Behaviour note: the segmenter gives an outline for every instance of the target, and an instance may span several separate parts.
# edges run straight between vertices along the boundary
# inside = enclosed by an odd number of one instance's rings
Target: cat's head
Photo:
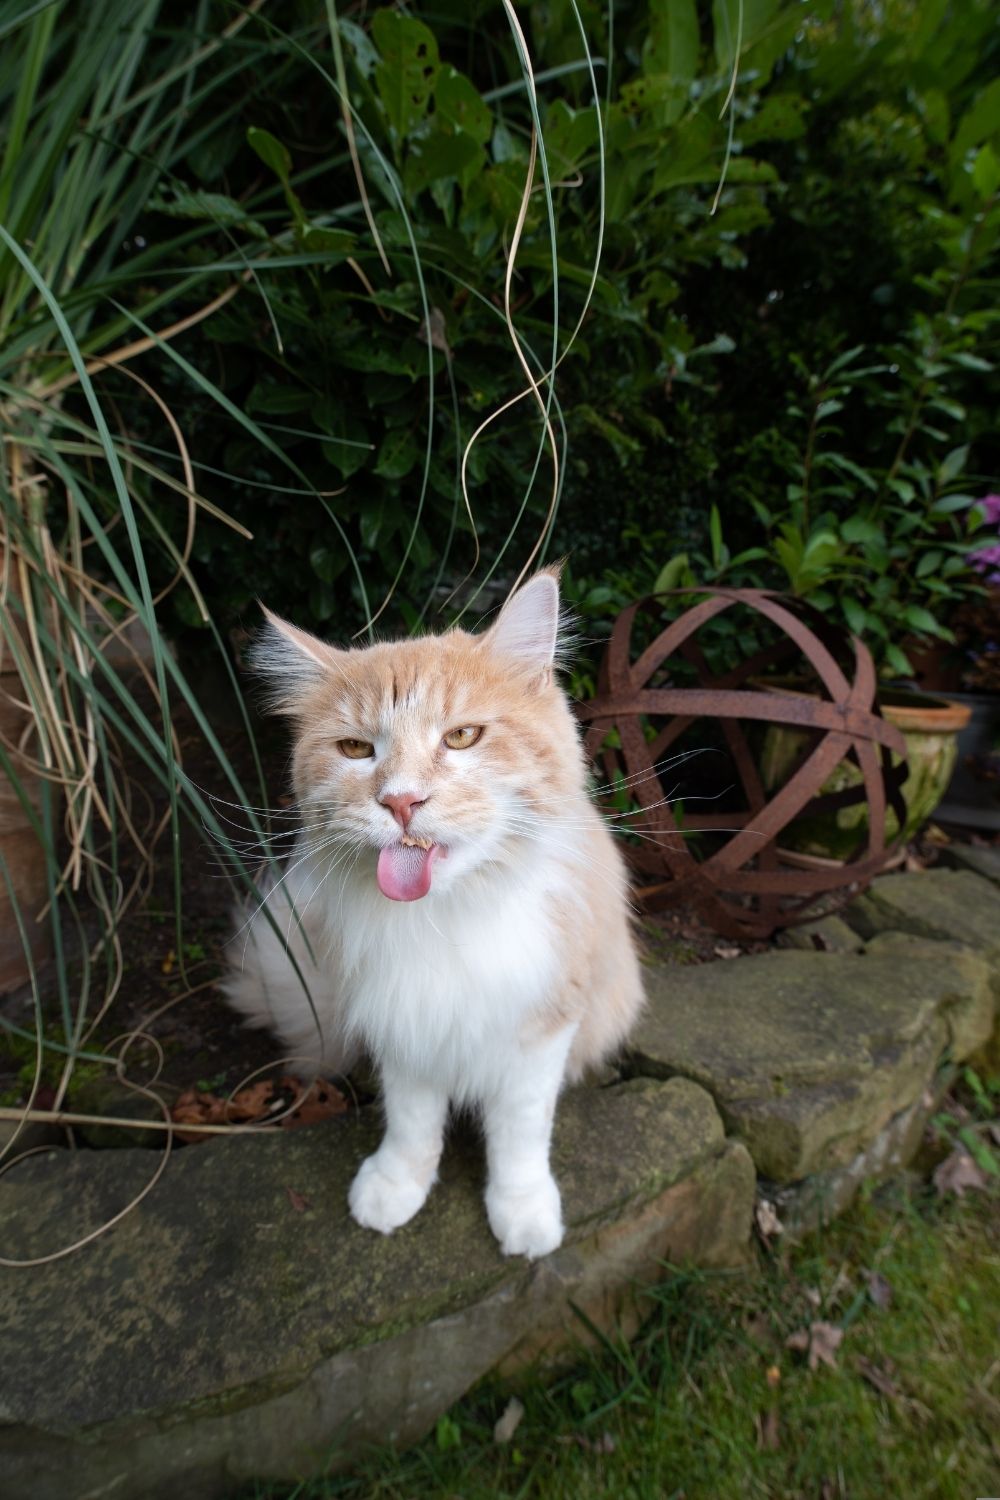
[[[559,614],[557,573],[546,569],[511,596],[490,629],[478,636],[454,628],[446,634],[340,650],[270,614],[254,652],[254,665],[269,683],[272,707],[293,717],[297,730],[293,764],[296,793],[310,832],[330,840],[331,858],[346,847],[357,851],[357,878],[374,880],[386,897],[407,902],[450,887],[479,868],[510,863],[526,840],[539,839],[576,800],[585,780],[584,764],[575,724],[564,694],[553,679]]]

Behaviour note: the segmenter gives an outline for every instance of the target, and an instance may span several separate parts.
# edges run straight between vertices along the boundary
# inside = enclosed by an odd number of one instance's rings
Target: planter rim
[[[959,701],[963,695],[957,693],[953,696],[914,690],[891,687],[877,692],[876,702],[884,718],[902,730],[917,732],[959,732],[967,726],[972,714],[973,704]],[[790,696],[816,698],[822,696],[810,687],[793,685],[796,679],[760,676],[750,679],[752,686]]]

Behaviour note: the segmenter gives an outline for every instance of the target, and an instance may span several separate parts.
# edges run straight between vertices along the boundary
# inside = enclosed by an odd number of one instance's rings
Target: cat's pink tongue
[[[379,888],[389,899],[400,901],[413,901],[424,897],[431,887],[432,867],[439,850],[439,845],[433,845],[428,849],[400,844],[381,849],[378,859],[376,877]]]

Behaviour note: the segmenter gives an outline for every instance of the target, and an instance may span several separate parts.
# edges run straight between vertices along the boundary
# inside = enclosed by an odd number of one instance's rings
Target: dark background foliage
[[[556,377],[569,461],[547,552],[569,558],[569,595],[598,635],[624,599],[655,584],[718,580],[790,586],[871,636],[888,669],[905,670],[899,638],[940,635],[967,586],[971,505],[997,471],[996,282],[1000,32],[986,0],[833,4],[746,0],[729,167],[713,214],[730,124],[718,116],[728,89],[737,3],[628,3],[612,6],[580,5],[605,115],[607,224],[599,278],[578,338]],[[188,261],[247,279],[237,298],[172,346],[232,403],[228,415],[163,349],[145,359],[150,378],[168,396],[199,464],[199,488],[254,533],[249,545],[210,519],[199,524],[193,569],[224,626],[254,623],[254,597],[327,634],[351,634],[391,595],[378,629],[440,625],[469,570],[494,584],[472,602],[473,619],[517,575],[545,525],[551,469],[538,416],[523,400],[471,448],[468,475],[480,560],[456,477],[472,429],[524,385],[501,314],[506,260],[526,171],[531,115],[511,29],[500,4],[447,1],[430,11],[344,10],[338,28],[360,159],[389,272],[363,213],[336,94],[337,58],[322,8],[300,1],[269,8],[204,112],[193,109],[184,171],[165,182],[126,248],[131,255],[189,223]],[[597,126],[578,22],[568,2],[522,7],[539,93],[559,251],[557,305],[544,192],[533,194],[512,287],[515,326],[543,365],[551,363],[554,319],[563,349],[583,307],[600,226]],[[118,400],[140,437],[159,444],[145,407],[123,381]],[[173,628],[182,638],[199,628],[191,599],[177,592]],[[162,523],[177,530],[176,507],[165,501]]]

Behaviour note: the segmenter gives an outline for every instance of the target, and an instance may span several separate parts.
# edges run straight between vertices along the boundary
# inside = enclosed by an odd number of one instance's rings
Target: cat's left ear
[[[523,666],[536,669],[540,677],[550,681],[556,653],[559,619],[558,569],[547,569],[538,573],[512,595],[503,606],[497,620],[484,638],[491,650],[515,658]]]
[[[343,653],[308,632],[283,619],[261,605],[265,623],[254,640],[249,655],[249,664],[268,686],[268,704],[274,711],[293,714],[299,713],[305,691],[338,670]]]

